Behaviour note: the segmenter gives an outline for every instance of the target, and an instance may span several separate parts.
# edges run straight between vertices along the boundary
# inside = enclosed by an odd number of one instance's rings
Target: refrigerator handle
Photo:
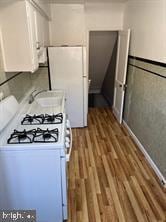
[[[82,48],[83,57],[82,55],[83,63],[83,77],[87,77],[87,73],[86,75],[87,71],[87,58],[86,53],[87,55],[86,48],[84,45]]]

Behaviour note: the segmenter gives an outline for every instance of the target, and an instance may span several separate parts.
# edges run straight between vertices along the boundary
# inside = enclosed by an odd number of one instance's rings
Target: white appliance
[[[0,116],[4,117],[5,113],[2,111],[8,109],[14,104],[17,108],[13,109],[13,115],[9,115],[14,117],[10,122],[6,120],[6,115],[4,119],[3,129],[1,129],[0,146],[0,209],[19,209],[28,210],[32,209],[36,210],[38,222],[61,222],[67,219],[67,177],[66,162],[69,161],[72,147],[72,135],[69,121],[66,119],[66,115],[61,113],[52,113],[52,108],[50,113],[37,115],[24,114],[25,108],[25,104],[20,107],[13,96],[7,98],[0,103]],[[23,111],[18,111],[21,107]],[[3,118],[1,118],[1,122],[3,122]]]
[[[72,127],[82,127],[87,126],[88,99],[88,81],[86,63],[86,47],[79,46],[75,46],[71,47],[67,46],[67,47],[48,47],[49,57],[50,75],[51,81],[51,85],[52,89],[64,89],[66,96],[66,111],[69,117]]]

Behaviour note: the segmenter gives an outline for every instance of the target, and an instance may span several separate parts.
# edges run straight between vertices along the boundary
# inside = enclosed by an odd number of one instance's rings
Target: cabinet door
[[[45,47],[49,46],[49,21],[48,20],[44,18],[44,45]]]
[[[38,69],[39,63],[39,50],[36,49],[39,47],[43,47],[48,44],[48,31],[44,31],[48,29],[48,22],[46,18],[41,15],[31,3],[31,1],[15,1],[11,4],[6,3],[9,1],[4,1],[3,5],[0,9],[1,9],[0,16],[0,37],[2,52],[4,67],[5,72],[18,72],[22,71],[29,72],[34,72]]]
[[[36,12],[34,7],[28,2],[26,2],[27,14],[28,23],[29,35],[31,51],[32,61],[33,67],[32,72],[36,71],[38,69],[39,65],[38,61],[37,48],[36,30],[35,19],[35,14]]]
[[[37,48],[39,49],[41,47],[45,47],[49,45],[49,21],[37,11],[35,13],[35,26],[36,32]]]
[[[9,1],[3,1],[3,7],[0,7],[0,28],[1,30],[0,37],[2,52],[4,67],[4,72],[18,72],[22,71],[29,72],[33,72],[38,66],[37,58],[37,54],[35,46],[36,43],[33,35],[34,31],[33,20],[33,14],[29,2],[25,1],[13,1],[12,4],[6,3]]]
[[[37,11],[33,12],[35,13],[35,29],[36,33],[35,31],[36,37],[36,43],[37,49],[41,49],[39,48],[44,47],[44,19],[42,15]]]

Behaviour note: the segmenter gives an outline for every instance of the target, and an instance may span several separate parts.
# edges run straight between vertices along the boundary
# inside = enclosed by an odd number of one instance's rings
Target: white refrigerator
[[[50,73],[51,87],[53,89],[61,89],[65,91],[66,99],[66,112],[71,123],[71,127],[82,127],[87,126],[88,101],[88,79],[87,74],[86,47],[80,46],[62,46],[58,47],[48,47]]]

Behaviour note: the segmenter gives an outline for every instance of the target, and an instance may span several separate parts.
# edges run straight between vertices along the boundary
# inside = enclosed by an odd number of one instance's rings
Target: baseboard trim
[[[149,155],[146,150],[138,139],[127,124],[123,119],[123,123],[126,128],[133,139],[137,145],[144,155],[146,159],[154,171],[158,177],[163,187],[166,189],[166,180],[165,178],[160,171],[154,162]]]

